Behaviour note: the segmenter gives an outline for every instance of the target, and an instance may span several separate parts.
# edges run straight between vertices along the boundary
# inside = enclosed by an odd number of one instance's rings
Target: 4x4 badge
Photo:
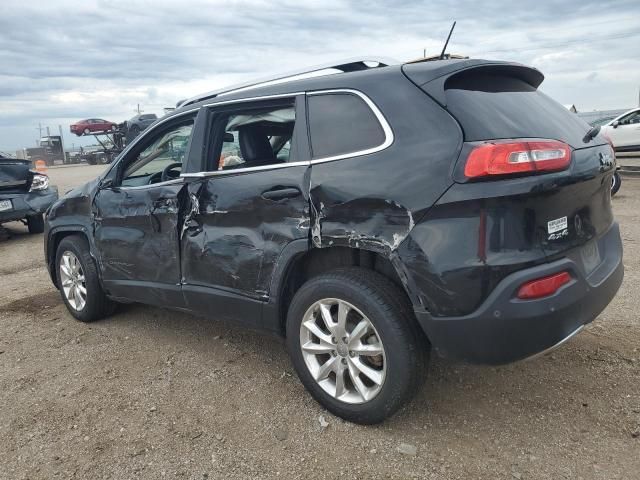
[[[568,226],[567,215],[550,221],[549,220],[547,224],[548,240],[556,240],[568,236]]]

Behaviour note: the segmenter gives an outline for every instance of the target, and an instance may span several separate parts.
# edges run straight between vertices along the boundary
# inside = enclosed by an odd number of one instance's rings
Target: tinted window
[[[310,134],[313,154],[313,158],[323,158],[337,155],[354,153],[376,147],[384,143],[385,135],[381,126],[375,115],[363,99],[353,94],[340,94],[327,94],[309,95],[308,100],[308,111]]]
[[[222,137],[222,145],[215,158],[218,170],[225,170],[237,168],[245,168],[294,161],[290,158],[291,142],[295,125],[295,105],[259,109],[241,110],[227,113],[218,124],[217,138]]]
[[[624,125],[629,124],[635,124],[640,123],[640,110],[633,112],[623,117],[619,120],[619,123]]]
[[[539,91],[522,79],[506,75],[474,73],[466,75],[460,75],[450,78],[445,86],[446,90],[447,108],[460,123],[464,131],[465,140],[471,141],[506,138],[545,138],[562,140],[575,147],[582,145],[582,139],[589,127],[582,119]]]

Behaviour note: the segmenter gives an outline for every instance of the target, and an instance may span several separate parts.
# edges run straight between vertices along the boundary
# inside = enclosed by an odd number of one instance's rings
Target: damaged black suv
[[[285,335],[292,362],[309,393],[330,411],[353,422],[374,423],[390,416],[410,398],[424,378],[431,346],[446,357],[477,363],[498,364],[526,358],[561,343],[594,319],[616,294],[623,277],[621,237],[611,209],[610,184],[616,166],[612,148],[594,129],[537,90],[544,76],[535,69],[512,63],[463,59],[391,65],[385,62],[353,61],[314,70],[313,75],[278,78],[211,93],[183,102],[180,108],[156,122],[135,140],[100,178],[70,192],[50,209],[46,221],[46,256],[51,277],[73,317],[87,322],[112,313],[117,302],[144,302],[240,323]]]

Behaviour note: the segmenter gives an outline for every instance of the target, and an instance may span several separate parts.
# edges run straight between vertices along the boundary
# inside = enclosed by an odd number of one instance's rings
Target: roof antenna
[[[450,30],[448,36],[441,53],[439,59],[442,60],[445,58],[445,52],[447,47],[453,31],[456,25],[456,21],[454,21]]]

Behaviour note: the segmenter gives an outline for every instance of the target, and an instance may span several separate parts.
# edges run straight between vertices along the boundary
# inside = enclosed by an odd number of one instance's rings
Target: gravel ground
[[[640,477],[640,342],[639,297],[640,179],[626,178],[613,206],[624,236],[626,275],[621,292],[594,323],[551,355],[499,368],[475,367],[433,358],[427,381],[414,402],[390,420],[376,427],[354,426],[330,415],[310,398],[296,378],[281,340],[216,321],[139,305],[125,306],[111,318],[90,325],[77,322],[67,313],[44,268],[41,235],[30,236],[20,223],[7,224],[11,237],[0,244],[0,479],[281,478],[576,479],[635,479]],[[75,166],[49,169],[53,181],[63,191],[94,176],[104,167]]]

